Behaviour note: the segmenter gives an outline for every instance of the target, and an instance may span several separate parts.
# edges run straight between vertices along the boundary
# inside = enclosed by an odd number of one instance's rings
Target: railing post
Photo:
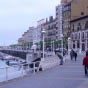
[[[6,67],[6,81],[8,81],[8,67]]]
[[[39,72],[40,66],[40,61],[37,61],[38,65],[37,70],[37,72]]]
[[[34,73],[35,75],[35,69],[36,71],[35,66],[35,62],[33,62],[33,67]]]
[[[22,66],[22,71],[21,72],[23,78],[23,64]]]
[[[29,67],[29,63],[28,66],[28,72],[30,68]]]

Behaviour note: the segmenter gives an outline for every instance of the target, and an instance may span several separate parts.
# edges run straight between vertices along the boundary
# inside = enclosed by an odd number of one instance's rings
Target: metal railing
[[[18,77],[22,77],[29,74],[34,74],[39,71],[40,65],[41,62],[39,61],[35,62],[33,62],[25,64],[21,64],[14,66],[10,66],[2,68],[0,68],[0,82],[7,81],[11,79],[18,78]]]
[[[15,78],[22,77],[26,75],[28,75],[35,74],[35,73],[40,71],[41,70],[45,70],[53,67],[59,65],[60,61],[59,59],[51,59],[50,57],[50,60],[40,61],[33,62],[24,64],[18,64],[16,65],[10,64],[10,66],[2,68],[0,68],[0,82],[7,81]]]

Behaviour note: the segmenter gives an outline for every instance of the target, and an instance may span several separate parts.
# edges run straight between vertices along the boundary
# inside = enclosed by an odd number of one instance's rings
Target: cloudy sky
[[[57,6],[60,2],[60,0],[0,0],[0,45],[6,45],[13,44],[17,43],[18,38],[21,37],[22,34],[27,30],[29,26],[35,26],[37,21],[43,18],[44,18],[48,17],[52,15],[55,16],[55,6]]]

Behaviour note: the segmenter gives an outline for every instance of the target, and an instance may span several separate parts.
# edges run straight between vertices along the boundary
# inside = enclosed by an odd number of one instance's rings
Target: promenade
[[[65,64],[60,66],[58,64],[58,66],[51,69],[49,69],[45,71],[41,72],[38,72],[38,73],[31,76],[28,76],[12,80],[5,83],[1,83],[0,86],[0,88],[88,88],[88,77],[85,77],[83,65],[82,67],[82,60],[84,56],[85,55],[78,55],[78,58],[76,62],[74,61],[69,61],[71,60],[66,61],[66,63]]]

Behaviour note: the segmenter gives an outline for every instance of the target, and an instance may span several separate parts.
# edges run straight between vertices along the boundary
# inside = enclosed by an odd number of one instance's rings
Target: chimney
[[[50,22],[53,21],[53,16],[50,16],[49,19]]]
[[[47,24],[48,20],[46,17],[46,22]]]

